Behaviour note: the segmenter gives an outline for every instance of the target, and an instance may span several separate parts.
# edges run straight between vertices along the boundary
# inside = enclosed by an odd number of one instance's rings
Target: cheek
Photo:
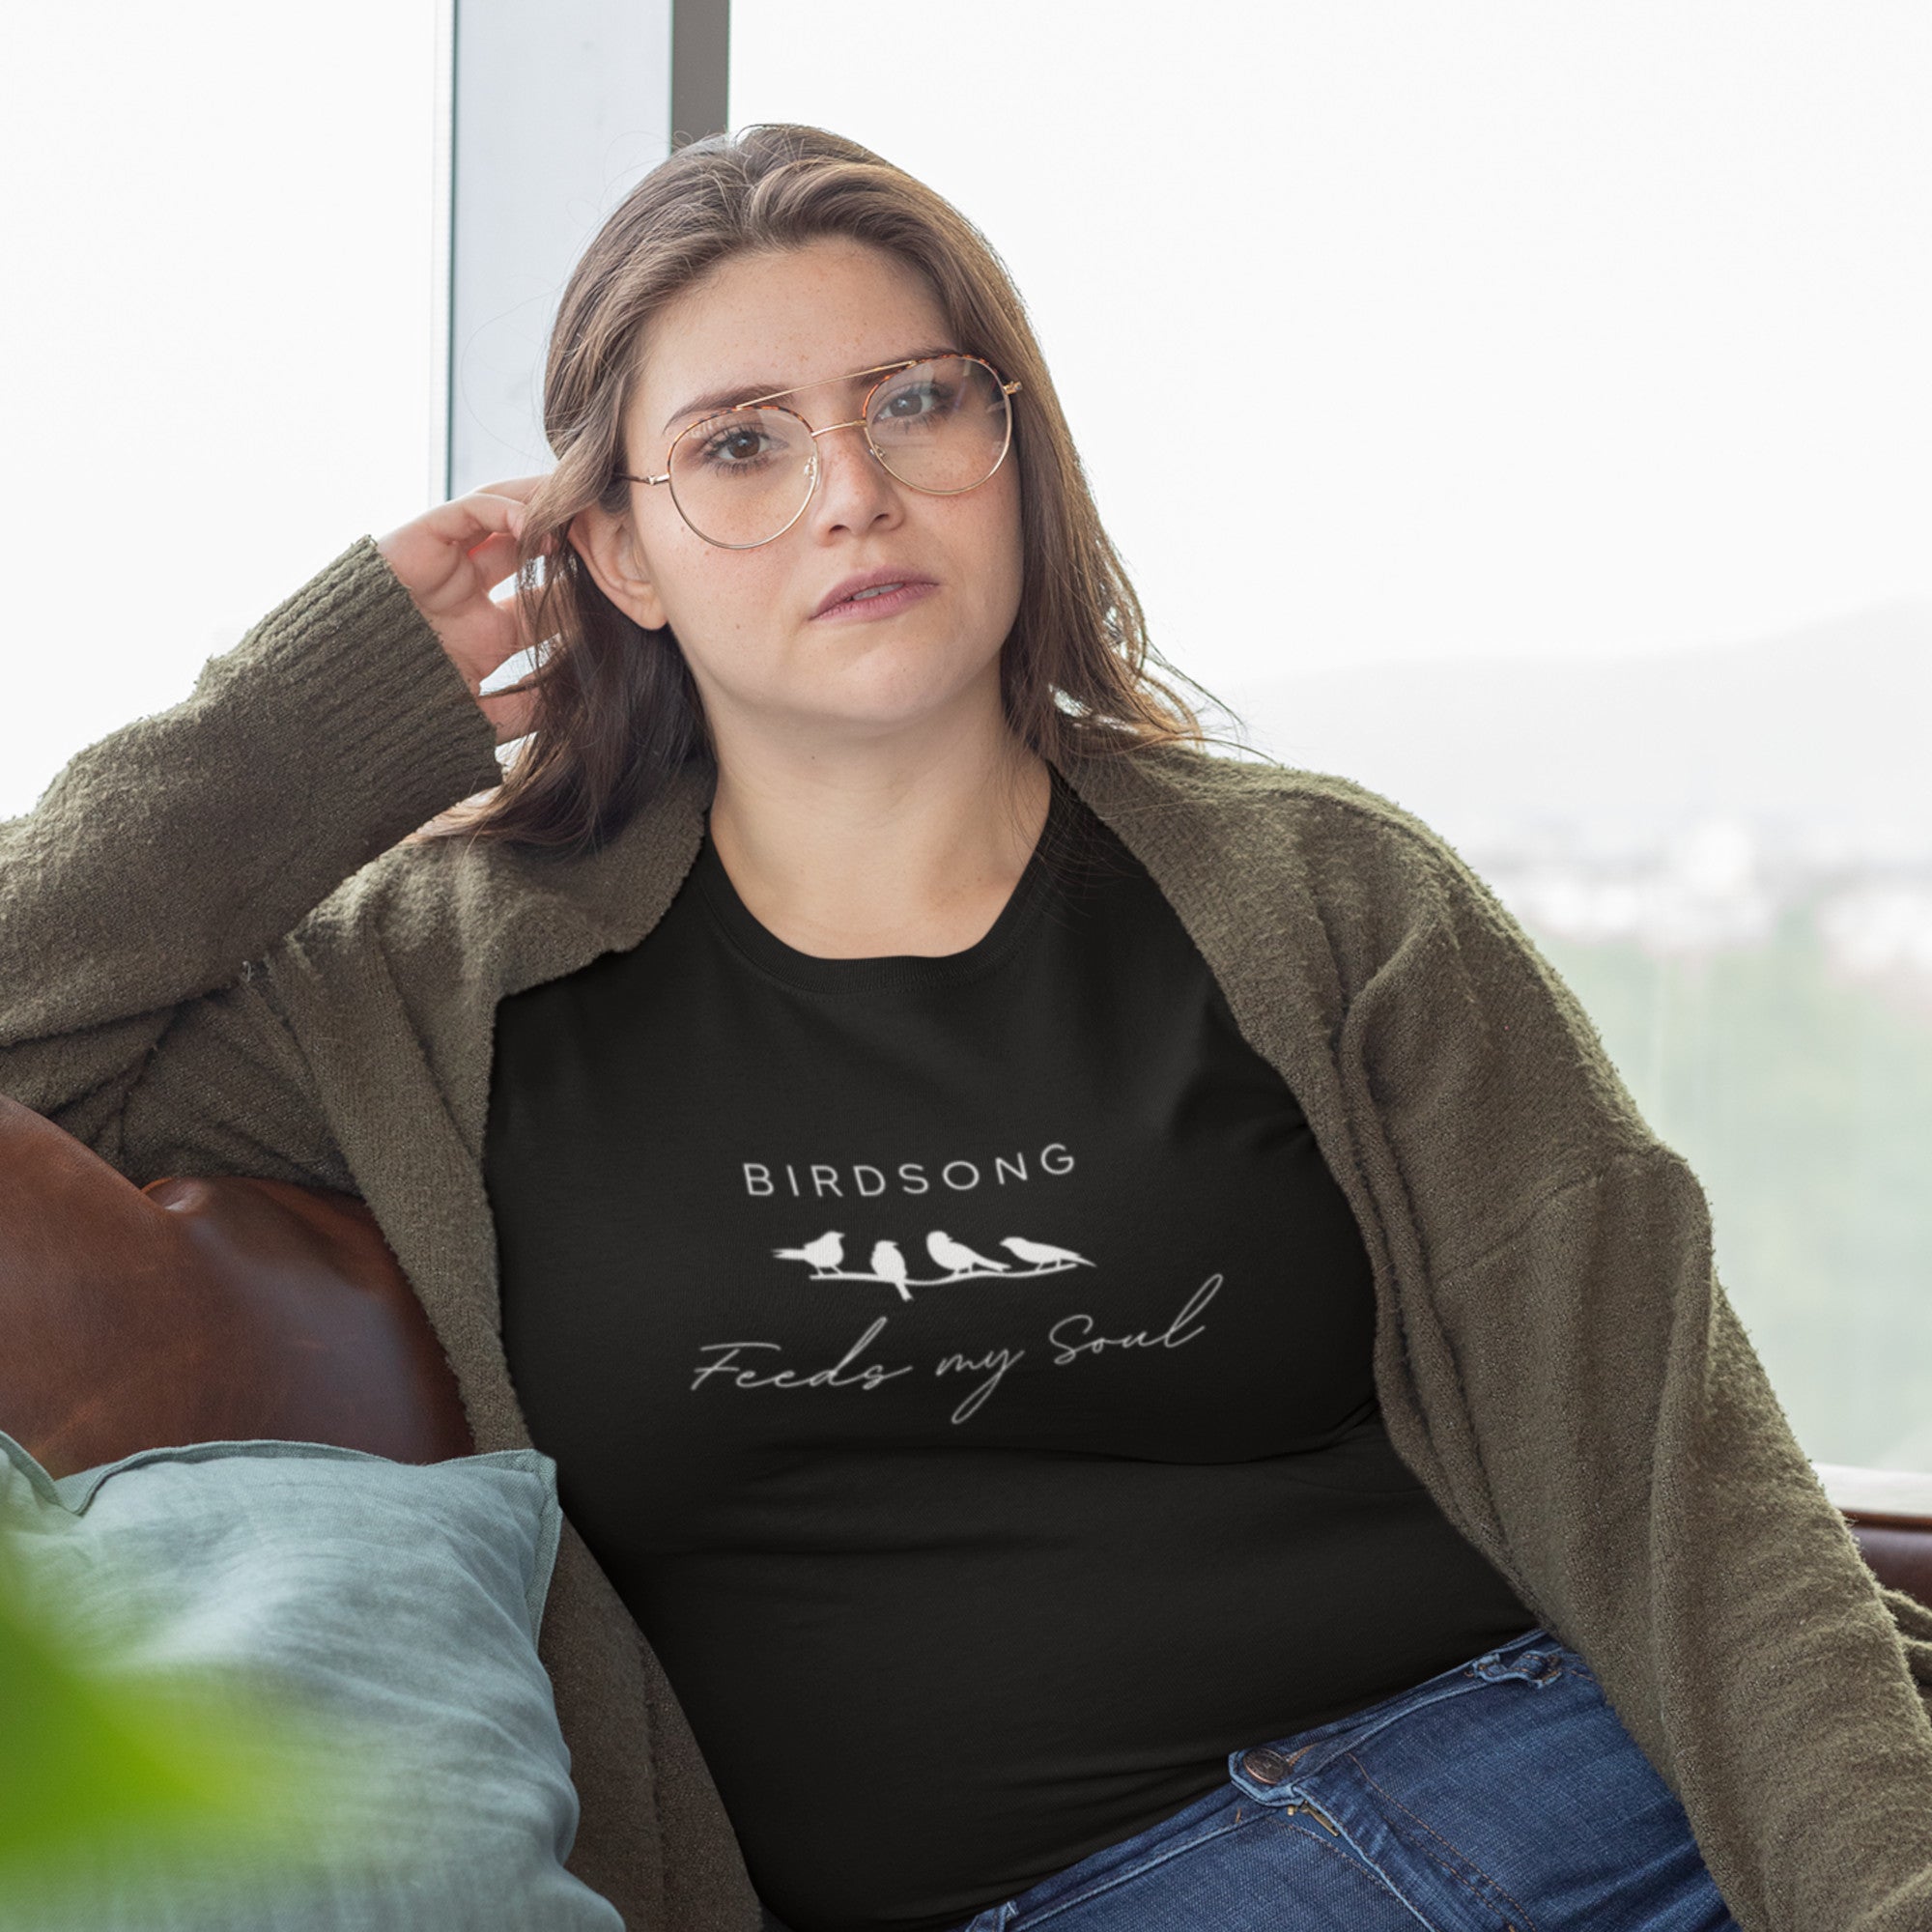
[[[754,643],[782,628],[788,612],[810,607],[810,590],[795,582],[796,570],[774,544],[757,551],[732,553],[706,546],[694,536],[696,553],[674,557],[663,586],[667,607],[681,640],[695,643],[698,654]]]
[[[991,500],[975,504],[971,515],[946,533],[943,553],[949,559],[958,591],[955,607],[965,620],[954,640],[960,649],[976,659],[1004,640],[1018,610],[1023,574],[1023,554],[1016,503]],[[978,494],[991,498],[989,486]]]
[[[993,479],[967,497],[953,499],[953,507],[965,512],[960,541],[973,560],[973,576],[987,588],[987,596],[1004,598],[1022,576],[1023,554],[1021,506],[1017,476],[1005,465]]]

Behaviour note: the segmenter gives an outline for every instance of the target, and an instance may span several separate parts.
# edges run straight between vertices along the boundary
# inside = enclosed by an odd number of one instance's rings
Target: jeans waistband
[[[955,1927],[953,1932],[1000,1927],[1102,1877],[1120,1863],[1143,1860],[1162,1845],[1195,1831],[1232,1803],[1252,1800],[1274,1806],[1306,1804],[1298,1783],[1381,1728],[1430,1703],[1467,1692],[1484,1684],[1514,1678],[1541,1689],[1557,1683],[1570,1671],[1592,1677],[1582,1658],[1539,1625],[1501,1644],[1374,1703],[1321,1725],[1234,1750],[1228,1756],[1229,1780],[1131,1837],[1095,1852]],[[761,1906],[761,1932],[788,1932],[780,1919]]]
[[[1091,1884],[1123,1863],[1140,1861],[1203,1826],[1230,1804],[1250,1800],[1280,1807],[1307,1803],[1298,1783],[1384,1726],[1430,1703],[1471,1691],[1486,1684],[1515,1678],[1544,1689],[1574,1669],[1589,1674],[1580,1657],[1539,1625],[1495,1647],[1377,1702],[1323,1724],[1229,1752],[1229,1780],[1144,1831],[1094,1853],[954,1928],[952,1932],[998,1932],[1011,1921]]]
[[[1302,1803],[1298,1780],[1316,1776],[1328,1764],[1386,1726],[1434,1702],[1469,1692],[1482,1684],[1516,1679],[1545,1690],[1572,1670],[1590,1676],[1581,1657],[1541,1626],[1372,1705],[1317,1727],[1229,1753],[1230,1781],[1257,1802],[1273,1804]]]

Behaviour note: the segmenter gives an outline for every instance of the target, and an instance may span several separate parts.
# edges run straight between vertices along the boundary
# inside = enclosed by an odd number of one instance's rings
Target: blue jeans
[[[1229,1782],[1131,1837],[1100,1850],[958,1924],[960,1932],[1738,1932],[1674,1796],[1609,1706],[1582,1657],[1536,1627],[1496,1648],[1341,1719],[1229,1753]]]

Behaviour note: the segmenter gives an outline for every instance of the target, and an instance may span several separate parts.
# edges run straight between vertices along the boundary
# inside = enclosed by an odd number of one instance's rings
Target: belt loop
[[[1500,1652],[1492,1652],[1476,1660],[1472,1667],[1477,1675],[1487,1681],[1494,1682],[1513,1678],[1527,1682],[1540,1689],[1553,1682],[1563,1673],[1564,1665],[1561,1657],[1553,1650],[1529,1649],[1505,1659]]]

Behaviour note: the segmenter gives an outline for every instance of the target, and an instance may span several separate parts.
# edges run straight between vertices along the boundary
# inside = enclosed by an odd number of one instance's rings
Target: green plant
[[[99,1573],[82,1642],[63,1631],[56,1608],[34,1602],[29,1553],[0,1531],[0,1924],[83,1925],[103,1898],[122,1910],[147,1888],[163,1888],[170,1901],[242,1905],[251,1887],[286,1889],[327,1867],[334,1883],[348,1873],[380,1871],[407,1835],[366,1830],[381,1767],[345,1729],[280,1690],[205,1666],[178,1667],[141,1653],[143,1632],[111,1613],[113,1577]],[[401,1822],[388,1795],[384,1817]]]

